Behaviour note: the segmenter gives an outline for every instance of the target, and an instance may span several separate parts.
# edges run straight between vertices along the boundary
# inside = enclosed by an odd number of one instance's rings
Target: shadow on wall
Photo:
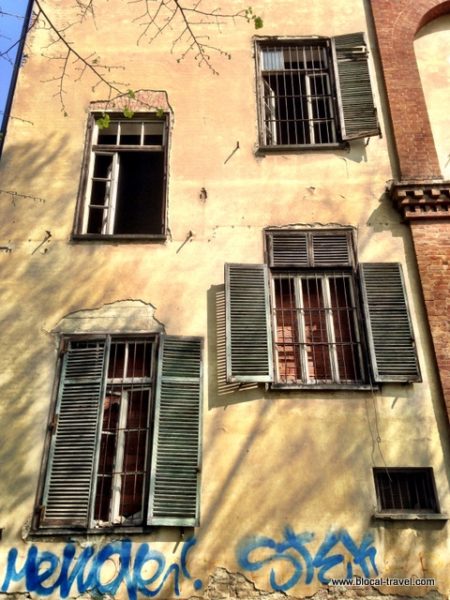
[[[260,399],[264,396],[264,389],[255,383],[228,383],[226,377],[226,326],[225,303],[225,290],[224,285],[211,286],[207,293],[208,329],[208,351],[209,361],[208,370],[209,374],[208,381],[208,389],[209,409]]]

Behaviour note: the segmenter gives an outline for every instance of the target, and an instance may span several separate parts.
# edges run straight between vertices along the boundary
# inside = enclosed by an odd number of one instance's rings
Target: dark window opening
[[[434,483],[433,473],[431,468],[374,468],[374,475],[377,497],[380,511],[417,512],[439,512]]]
[[[86,184],[86,194],[79,224],[79,233],[84,234],[111,236],[117,235],[126,236],[165,235],[166,158],[166,120],[123,120],[112,118],[109,127],[101,129],[94,125],[92,149]]]

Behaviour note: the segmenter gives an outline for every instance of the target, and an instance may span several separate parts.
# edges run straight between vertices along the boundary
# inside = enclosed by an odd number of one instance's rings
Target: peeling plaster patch
[[[99,308],[89,309],[82,309],[65,315],[53,329],[52,333],[74,334],[79,333],[109,333],[113,332],[134,333],[144,332],[149,333],[161,333],[165,331],[164,325],[154,317],[155,307],[151,304],[141,300],[127,299],[107,304]]]
[[[414,597],[406,594],[386,594],[372,587],[357,587],[349,588],[344,586],[338,587],[324,587],[315,593],[308,595],[289,595],[283,592],[271,592],[258,589],[253,582],[240,573],[233,573],[219,566],[209,577],[208,582],[201,596],[195,595],[189,596],[188,600],[298,600],[306,598],[313,600],[350,600],[362,598],[366,600],[406,600]],[[435,590],[431,590],[420,596],[424,600],[445,600],[446,596]]]
[[[164,90],[155,90],[141,89],[134,92],[133,97],[128,94],[123,94],[107,101],[94,101],[90,103],[90,111],[107,110],[121,110],[128,108],[134,112],[151,111],[161,110],[173,114],[173,110],[169,103],[167,92]]]

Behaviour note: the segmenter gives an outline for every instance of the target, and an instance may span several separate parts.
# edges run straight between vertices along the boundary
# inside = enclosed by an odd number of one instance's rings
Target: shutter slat
[[[337,82],[337,92],[340,114],[341,135],[343,140],[348,140],[378,135],[381,133],[374,104],[369,72],[367,48],[363,33],[355,33],[332,38],[332,44]]]
[[[199,475],[200,453],[202,381],[202,339],[196,338],[162,337],[158,370],[158,378],[155,403],[155,419],[148,516],[148,524],[160,525],[197,526],[199,518]]]
[[[269,382],[273,380],[273,367],[272,344],[270,325],[268,278],[267,266],[262,265],[225,264],[226,315],[226,334],[227,382]]]
[[[304,231],[270,230],[266,231],[270,268],[291,268],[353,266],[353,257],[352,230],[343,228],[342,230],[332,229],[325,229],[313,231]]]
[[[89,348],[80,347],[80,343],[70,342],[69,349],[64,356],[55,415],[57,419],[57,425],[51,441],[43,499],[44,513],[40,523],[42,527],[80,526],[88,527],[90,502],[98,434],[99,416],[104,388],[104,370],[106,347],[104,339],[94,343],[89,341]]]
[[[397,263],[362,263],[360,269],[365,316],[374,378],[376,382],[406,382],[421,381],[419,366],[416,352],[413,331],[406,296],[401,265]]]

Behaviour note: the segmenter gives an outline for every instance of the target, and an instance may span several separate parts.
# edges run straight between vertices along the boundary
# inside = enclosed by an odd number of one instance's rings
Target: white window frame
[[[166,182],[167,162],[168,129],[167,125],[168,115],[158,118],[147,115],[138,115],[133,119],[117,116],[111,117],[110,124],[117,124],[116,144],[98,144],[100,128],[96,121],[98,114],[91,114],[91,131],[85,161],[87,167],[85,173],[85,183],[81,186],[82,192],[78,202],[80,215],[76,218],[75,236],[90,237],[165,237],[165,234],[157,235],[152,233],[136,234],[115,234],[118,185],[121,170],[120,161],[120,153],[125,152],[160,152],[164,153],[163,227],[165,231]],[[162,144],[154,145],[144,145],[145,125],[155,123],[162,126]],[[131,123],[140,124],[139,144],[121,144],[122,126]],[[97,156],[112,156],[112,161],[107,177],[94,177],[94,171]],[[91,200],[93,185],[97,181],[106,181],[105,200],[103,205],[93,204]],[[88,228],[91,210],[103,211],[101,229],[99,233],[88,232]]]
[[[339,271],[333,272],[299,272],[279,273],[272,271],[271,283],[272,311],[272,329],[274,333],[274,355],[276,382],[287,386],[304,385],[310,386],[319,385],[359,385],[364,383],[364,366],[357,304],[356,299],[354,277],[349,273]],[[292,279],[294,286],[294,295],[296,306],[298,337],[297,343],[299,348],[301,380],[290,382],[283,381],[280,375],[279,364],[277,349],[278,344],[277,331],[277,310],[275,284],[275,279]],[[301,282],[306,279],[311,279],[320,282],[320,291],[322,296],[327,334],[327,349],[332,376],[331,380],[321,380],[310,377],[308,370],[308,363],[306,334],[306,323],[302,287]],[[334,319],[331,301],[330,280],[336,277],[349,280],[350,300],[352,305],[353,325],[355,336],[354,344],[357,348],[357,366],[361,375],[361,379],[349,380],[343,380],[339,370]]]

